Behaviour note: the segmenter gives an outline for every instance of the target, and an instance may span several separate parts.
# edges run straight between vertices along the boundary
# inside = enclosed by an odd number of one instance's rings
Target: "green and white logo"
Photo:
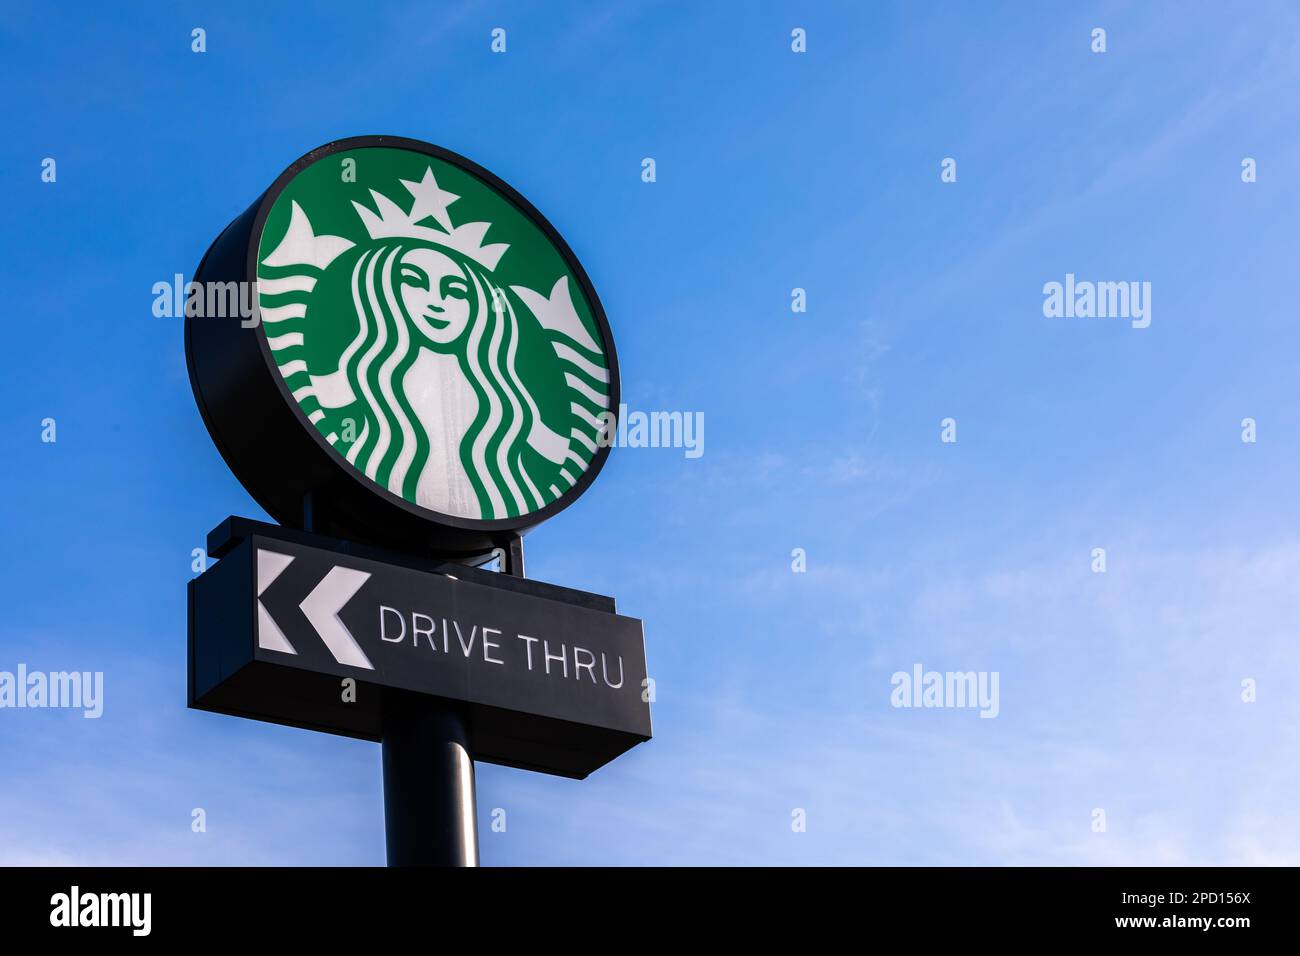
[[[376,485],[424,509],[461,518],[491,520],[523,517],[547,507],[574,486],[596,457],[603,413],[610,409],[611,352],[580,282],[565,256],[538,223],[494,186],[462,166],[422,152],[395,147],[366,147],[335,153],[300,170],[283,188],[268,211],[257,247],[258,302],[266,343],[294,401],[339,456]]]

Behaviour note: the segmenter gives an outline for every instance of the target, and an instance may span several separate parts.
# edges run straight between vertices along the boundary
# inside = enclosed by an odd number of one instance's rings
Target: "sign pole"
[[[454,705],[416,699],[405,692],[385,689],[382,749],[387,858],[388,866],[479,866],[476,818],[475,779],[466,718]]]
[[[219,234],[197,266],[184,303],[186,360],[197,406],[221,456],[275,525],[231,517],[209,535],[207,554],[218,561],[189,583],[188,706],[381,743],[389,865],[478,866],[474,761],[582,779],[652,735],[643,622],[618,613],[613,598],[525,578],[522,535],[568,508],[592,484],[608,457],[620,402],[619,367],[609,324],[588,275],[557,231],[523,196],[479,165],[442,147],[402,137],[366,136],[337,140],[301,156]],[[495,556],[501,574],[480,567]]]

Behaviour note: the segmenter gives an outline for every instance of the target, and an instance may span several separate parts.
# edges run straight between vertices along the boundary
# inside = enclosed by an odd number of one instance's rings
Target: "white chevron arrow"
[[[335,566],[299,605],[304,614],[330,652],[339,663],[366,669],[375,669],[372,664],[339,617],[339,612],[355,595],[370,577],[369,573]],[[257,549],[257,577],[258,645],[262,648],[292,654],[297,653],[259,598],[295,558],[281,553]]]
[[[338,616],[338,612],[346,605],[370,577],[369,573],[335,566],[299,606],[338,663],[366,669],[375,669],[372,664]]]
[[[257,549],[257,588],[258,642],[259,647],[291,654],[297,653],[267,610],[260,599],[264,592],[295,558],[278,552]]]

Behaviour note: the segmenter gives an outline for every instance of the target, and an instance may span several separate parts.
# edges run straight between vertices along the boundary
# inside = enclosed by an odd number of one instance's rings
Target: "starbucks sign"
[[[197,283],[255,283],[259,322],[205,316],[187,318],[187,353],[195,394],[208,428],[229,465],[259,503],[281,523],[393,547],[437,548],[445,553],[479,554],[547,519],[574,501],[598,473],[609,450],[603,438],[619,405],[617,361],[609,328],[591,283],[570,249],[540,213],[509,186],[467,159],[421,141],[375,136],[336,141],[300,158],[217,239],[194,276]]]

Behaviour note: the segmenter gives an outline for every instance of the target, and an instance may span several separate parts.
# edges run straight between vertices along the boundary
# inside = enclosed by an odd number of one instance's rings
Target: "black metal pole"
[[[388,866],[477,866],[479,862],[476,822],[474,770],[465,715],[453,706],[434,703],[397,692],[385,691],[382,749],[387,857]]]

